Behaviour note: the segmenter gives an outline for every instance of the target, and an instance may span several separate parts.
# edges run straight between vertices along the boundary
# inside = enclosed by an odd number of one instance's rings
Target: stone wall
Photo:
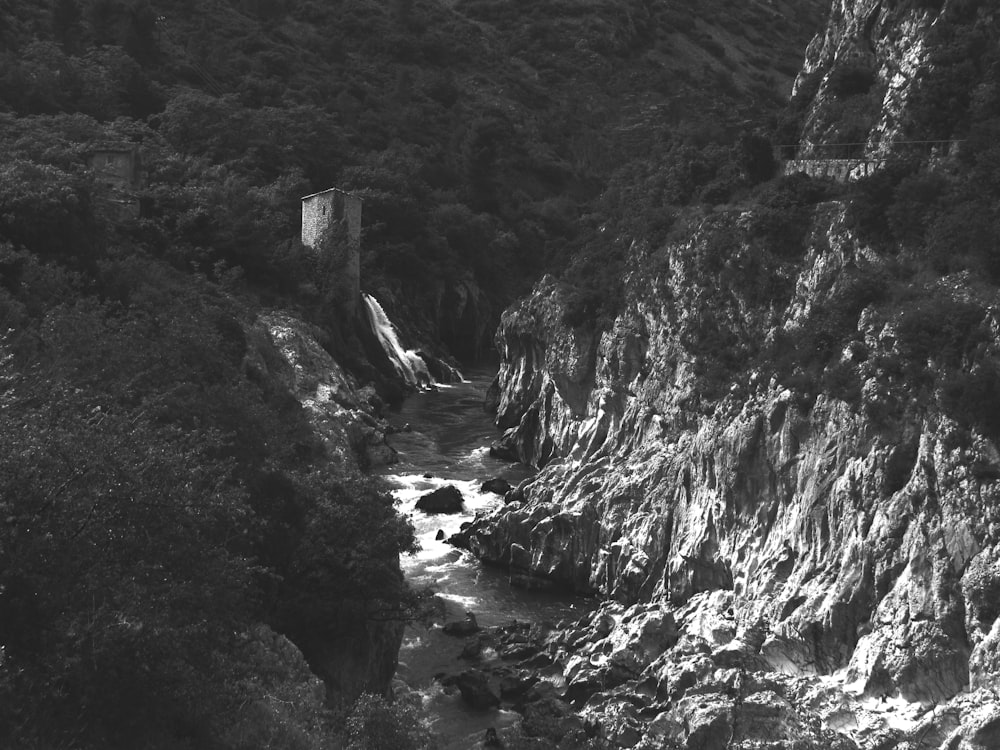
[[[331,226],[332,222],[346,220],[349,238],[356,244],[360,244],[362,208],[362,199],[335,188],[331,189],[304,197],[302,201],[302,233],[301,237],[303,245],[312,248],[318,247],[324,232]]]
[[[140,186],[141,178],[141,164],[138,150],[133,147],[108,148],[95,148],[88,156],[88,165],[102,182],[120,188],[136,188]]]
[[[321,259],[319,266],[323,271],[324,278],[316,279],[320,287],[330,289],[338,306],[345,315],[351,316],[355,314],[360,293],[360,240],[363,202],[360,198],[335,188],[304,197],[302,201],[302,226],[301,239],[304,246],[318,250],[322,248],[331,255]],[[337,222],[343,222],[346,227],[346,243],[332,243],[327,247],[323,248],[323,242]]]
[[[803,173],[815,178],[833,179],[839,182],[845,182],[857,180],[871,175],[882,168],[886,163],[885,159],[797,159],[789,160],[784,163],[784,175],[792,175],[798,173]]]
[[[95,180],[106,188],[99,196],[105,203],[106,210],[121,220],[138,218],[141,214],[140,201],[135,192],[143,186],[141,158],[138,149],[133,146],[102,145],[93,148],[87,155],[87,164],[94,174]]]

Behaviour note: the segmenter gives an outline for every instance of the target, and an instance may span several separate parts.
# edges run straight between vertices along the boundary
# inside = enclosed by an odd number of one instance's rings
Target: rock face
[[[633,245],[621,311],[607,330],[567,326],[562,290],[550,277],[503,316],[496,342],[502,357],[496,402],[497,424],[505,430],[496,452],[544,469],[517,489],[518,498],[466,530],[467,547],[483,560],[619,602],[602,610],[613,620],[610,634],[581,636],[588,648],[562,659],[572,701],[625,737],[690,747],[749,747],[766,740],[784,747],[985,748],[998,733],[999,626],[1000,452],[994,439],[954,420],[939,391],[905,382],[886,368],[903,356],[896,321],[870,302],[863,286],[888,268],[889,256],[861,242],[846,221],[842,203],[816,205],[799,255],[778,258],[754,230],[760,219],[749,211],[710,215],[697,222],[688,236],[657,249]],[[811,46],[805,73],[824,76],[806,131],[821,139],[837,132],[822,108],[833,69],[849,62],[875,70],[873,115],[865,127],[874,140],[892,138],[906,104],[908,82],[923,59],[925,31],[942,4],[837,0],[830,29]],[[820,378],[763,356],[783,341],[810,347],[818,318],[849,297],[856,301],[846,314],[849,345],[834,355]],[[643,644],[644,607],[665,608],[680,626]],[[944,278],[931,291],[991,306],[991,298],[961,278]],[[623,684],[629,696],[650,689],[641,717],[614,697]],[[1000,353],[997,325],[985,319],[975,323],[992,332],[976,356]],[[858,388],[833,387],[834,374],[844,375]],[[723,347],[744,357],[736,362],[719,359]]]
[[[358,465],[366,469],[397,461],[396,452],[384,441],[388,426],[376,416],[373,404],[379,400],[373,389],[361,387],[319,344],[308,325],[286,313],[274,312],[262,317],[248,334],[252,343],[245,366],[258,377],[277,381],[293,394],[307,413],[334,471],[343,473],[357,470]]]
[[[664,297],[682,299],[691,279],[690,246],[674,248],[665,277],[630,276],[627,308],[602,337],[559,325],[559,291],[549,279],[539,284],[531,298],[506,314],[497,339],[504,354],[498,422],[507,427],[503,442],[519,459],[546,467],[518,490],[522,501],[504,506],[466,531],[469,549],[481,558],[585,592],[598,592],[623,602],[667,602],[678,608],[707,595],[726,593],[727,609],[699,610],[693,614],[710,646],[756,627],[752,639],[714,657],[715,668],[737,669],[744,654],[753,654],[755,667],[798,678],[841,673],[858,695],[877,700],[887,696],[924,706],[949,702],[964,689],[997,685],[997,558],[1000,488],[992,474],[974,471],[976,464],[997,465],[997,447],[980,435],[965,436],[946,415],[911,412],[906,406],[885,423],[876,418],[883,401],[899,398],[880,386],[879,372],[860,370],[865,385],[860,406],[823,393],[803,395],[758,372],[749,372],[713,405],[711,414],[692,413],[693,365],[677,334],[691,308],[664,309]],[[818,212],[814,235],[823,239],[805,258],[783,318],[770,323],[790,329],[828,294],[834,293],[849,261],[867,264],[834,206]],[[890,346],[890,326],[861,315],[861,334],[870,352]],[[791,686],[761,696],[761,710],[782,726]],[[761,338],[768,336],[767,321],[750,319]],[[577,695],[605,687],[600,681]]]
[[[262,317],[248,332],[249,347],[244,364],[253,377],[279,385],[293,395],[308,415],[317,439],[317,446],[291,446],[296,450],[321,450],[329,470],[343,476],[359,475],[360,470],[396,461],[395,451],[384,442],[388,425],[375,414],[378,398],[372,388],[362,388],[319,344],[308,325],[286,313],[275,312]],[[313,672],[323,679],[331,703],[350,705],[362,692],[387,693],[396,670],[403,629],[402,622],[372,620],[364,604],[345,602],[339,609],[336,622],[329,622],[327,632],[313,632],[296,637],[295,642],[306,658]]]

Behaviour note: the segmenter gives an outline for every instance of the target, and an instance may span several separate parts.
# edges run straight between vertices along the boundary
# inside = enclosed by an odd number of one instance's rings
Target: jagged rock
[[[994,705],[992,710],[984,716],[980,717],[969,728],[966,733],[971,744],[987,748],[1000,747],[1000,713]]]
[[[501,478],[493,478],[486,481],[481,485],[480,491],[485,493],[487,492],[503,496],[507,494],[513,487],[505,480]]]
[[[505,494],[504,499],[505,504],[520,503],[524,501],[524,494],[520,491],[519,487],[515,487]]]
[[[436,541],[440,541],[445,539],[445,535],[443,530],[439,529],[435,535],[435,539]]]
[[[970,655],[969,666],[970,685],[973,689],[986,688],[996,691],[1000,689],[1000,618],[996,618],[990,631],[975,647]]]
[[[728,750],[734,735],[732,701],[728,698],[716,695],[697,695],[681,699],[675,710],[675,717],[686,729],[685,747],[689,750]]]
[[[417,500],[415,508],[428,513],[457,513],[463,509],[463,497],[460,491],[453,485],[447,485],[422,496]]]
[[[662,748],[679,747],[686,736],[684,726],[672,718],[669,712],[663,711],[656,715],[654,719],[645,726],[644,746],[650,748]]]
[[[522,724],[526,734],[550,740],[554,746],[560,739],[571,732],[581,731],[585,728],[583,720],[573,712],[571,707],[566,703],[558,698],[549,696],[536,699],[527,704],[524,709]]]
[[[769,664],[741,642],[734,642],[713,652],[711,658],[715,666],[730,668],[735,667],[754,670],[767,669]]]
[[[582,706],[591,696],[605,688],[603,681],[599,675],[595,673],[587,673],[571,681],[567,686],[563,696],[566,701],[577,707]]]
[[[581,705],[594,694],[600,691],[606,691],[619,686],[634,678],[635,672],[615,664],[604,664],[596,670],[587,670],[568,683],[564,696],[565,700],[577,706]]]
[[[603,711],[601,723],[605,736],[619,747],[629,748],[634,747],[642,737],[644,729],[643,724],[636,714],[633,707],[627,702],[619,701],[607,710]]]

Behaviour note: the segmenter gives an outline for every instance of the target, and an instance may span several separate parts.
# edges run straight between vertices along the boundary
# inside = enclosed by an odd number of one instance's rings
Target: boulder
[[[464,620],[450,622],[443,625],[443,632],[449,635],[460,637],[468,637],[480,631],[481,629],[477,622],[475,615],[471,612],[467,612]]]
[[[714,694],[705,694],[682,699],[674,709],[674,719],[687,729],[686,746],[689,750],[726,750],[730,747],[734,733],[732,709],[732,700],[725,696]]]
[[[487,492],[503,496],[507,494],[512,489],[512,485],[504,479],[498,477],[487,480],[480,487],[481,492],[487,493]]]
[[[457,513],[463,509],[463,497],[460,491],[452,485],[447,485],[422,496],[417,500],[416,509],[429,513]]]
[[[445,678],[441,683],[447,687],[458,687],[463,700],[473,708],[484,710],[496,707],[500,704],[500,699],[491,689],[488,676],[482,670],[470,669],[458,675]]]

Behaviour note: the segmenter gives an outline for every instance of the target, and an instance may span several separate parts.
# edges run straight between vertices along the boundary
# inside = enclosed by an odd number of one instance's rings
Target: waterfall
[[[399,375],[409,384],[419,388],[430,386],[435,382],[430,374],[424,361],[412,350],[405,350],[400,342],[395,328],[377,300],[368,294],[362,294],[369,322],[387,356]]]

